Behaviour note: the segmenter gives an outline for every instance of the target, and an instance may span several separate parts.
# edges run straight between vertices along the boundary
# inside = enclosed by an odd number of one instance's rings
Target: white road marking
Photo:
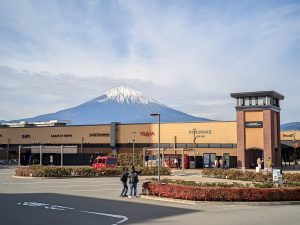
[[[115,224],[111,224],[113,225],[120,224],[127,221],[128,219],[128,217],[120,215],[111,214],[103,213],[96,212],[86,211],[80,211],[82,212],[92,214],[106,216],[120,219],[123,219],[119,221]]]
[[[54,210],[58,210],[62,211],[67,209],[72,210],[75,208],[66,207],[57,205],[51,205],[46,203],[32,202],[24,202],[22,203],[16,203],[19,205],[33,207],[44,207],[46,209]]]
[[[24,202],[22,203],[17,203],[17,205],[33,207],[42,207],[46,209],[54,210],[58,210],[62,211],[67,210],[75,210],[75,208],[67,207],[66,206],[52,205],[46,203],[32,202]],[[97,215],[111,217],[119,219],[122,219],[117,222],[111,225],[115,225],[120,224],[127,221],[128,219],[128,217],[121,215],[112,214],[96,212],[79,210],[80,212],[85,213]]]

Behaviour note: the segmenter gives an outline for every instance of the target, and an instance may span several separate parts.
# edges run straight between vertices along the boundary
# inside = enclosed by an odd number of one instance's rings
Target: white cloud
[[[6,99],[24,105],[24,116],[58,110],[65,107],[69,107],[96,96],[116,84],[127,83],[166,104],[195,115],[209,115],[214,119],[234,119],[234,103],[229,96],[230,92],[274,89],[286,95],[285,110],[290,107],[294,112],[283,111],[283,121],[298,120],[297,112],[300,108],[291,102],[300,81],[299,70],[300,52],[300,3],[243,2],[229,1],[211,2],[147,1],[27,1],[3,0],[0,4],[0,51],[1,65],[13,68],[19,71],[27,70],[26,76],[33,80],[36,85],[26,83],[21,92],[28,99],[20,103],[16,94],[11,90],[20,90],[21,83],[6,79],[4,73],[0,75],[3,96],[1,101],[5,108],[12,106]],[[8,111],[2,118],[22,117],[22,112],[12,113]],[[33,112],[34,104],[27,104],[31,100],[36,104],[40,101],[45,101],[44,105]],[[85,90],[86,96],[77,96],[78,89]],[[44,93],[34,98],[37,89]],[[49,91],[43,90],[50,87]]]

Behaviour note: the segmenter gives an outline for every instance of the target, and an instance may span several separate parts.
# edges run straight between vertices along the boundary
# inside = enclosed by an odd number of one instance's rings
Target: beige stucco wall
[[[92,136],[89,134],[97,133],[106,135],[110,133],[110,125],[102,125],[100,126],[78,126],[56,127],[47,127],[25,128],[0,128],[0,143],[4,144],[8,144],[8,139],[10,139],[10,144],[33,144],[38,142],[40,144],[62,144],[77,143],[81,143],[82,137],[84,143],[110,143],[110,136],[102,137],[96,136]]]
[[[175,123],[161,124],[161,143],[174,143],[174,138],[176,139],[176,143],[193,143],[194,134],[189,132],[195,129],[198,131],[196,143],[237,143],[236,136],[237,129],[236,126],[236,122],[207,122],[205,123]],[[158,124],[137,124],[135,125],[120,125],[118,128],[118,143],[128,143],[128,141],[132,139],[132,132],[136,132],[136,138],[135,136],[136,143],[154,143],[158,142]],[[147,131],[150,136],[143,136]]]
[[[262,111],[255,111],[251,112],[245,112],[245,120],[246,122],[253,121],[263,121],[263,115]]]

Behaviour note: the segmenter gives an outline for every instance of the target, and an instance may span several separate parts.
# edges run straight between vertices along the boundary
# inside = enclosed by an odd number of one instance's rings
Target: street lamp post
[[[160,157],[160,114],[154,113],[156,114],[150,114],[150,116],[157,117],[158,117],[158,182],[160,182],[160,174],[161,170],[160,172],[161,163],[160,160],[161,162]]]
[[[132,142],[133,146],[132,159],[132,164],[134,167],[135,162],[134,164],[135,160],[134,156],[135,152],[135,136],[136,132],[134,132],[136,131],[132,132]]]

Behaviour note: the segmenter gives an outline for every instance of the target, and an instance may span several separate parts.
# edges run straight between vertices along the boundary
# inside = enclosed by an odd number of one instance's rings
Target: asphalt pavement
[[[281,224],[299,225],[300,217],[300,206],[250,206],[212,205],[188,205],[177,203],[154,201],[138,198],[131,199],[119,197],[121,186],[119,178],[79,178],[57,179],[25,178],[21,179],[11,177],[14,173],[13,169],[0,169],[0,224],[3,225],[61,225],[79,225],[86,224],[84,225],[150,224],[167,224],[176,225],[180,224],[195,225],[203,224],[222,225],[258,224],[262,225],[266,224],[283,225]],[[139,191],[141,191],[141,184],[139,184]],[[141,176],[141,182],[144,180]]]

